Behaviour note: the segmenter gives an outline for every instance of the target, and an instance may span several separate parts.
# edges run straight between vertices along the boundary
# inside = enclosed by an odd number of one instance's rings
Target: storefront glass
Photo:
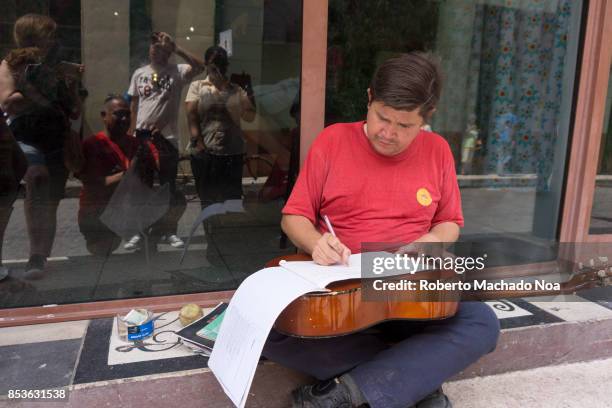
[[[28,103],[25,111],[16,106],[5,109],[10,127],[30,162],[47,174],[30,182],[2,203],[2,273],[0,277],[0,308],[6,308],[204,292],[236,288],[243,279],[275,257],[295,250],[280,231],[280,211],[298,167],[300,70],[301,64],[302,2],[298,0],[185,0],[169,2],[157,0],[47,0],[3,2],[0,44],[3,57],[11,60],[11,75],[19,81]],[[12,37],[15,22],[30,12],[52,18],[33,23],[52,38],[47,44],[21,44],[38,49],[20,50]],[[207,50],[217,43],[227,51],[211,50],[207,74],[196,71]],[[69,143],[82,138],[85,164],[76,172],[79,159]],[[122,127],[129,122],[131,109],[138,138],[128,140]],[[5,154],[0,166],[18,172]],[[40,90],[42,84],[53,84],[52,89]],[[170,54],[169,66],[163,61],[165,53]],[[66,180],[67,166],[73,170]],[[55,139],[53,147],[44,144]]]
[[[567,151],[583,9],[582,2],[565,0],[529,1],[392,1],[357,2],[348,0],[329,0],[328,57],[326,99],[326,124],[365,119],[368,83],[377,65],[385,59],[404,52],[417,51],[431,52],[439,59],[445,78],[441,101],[430,125],[433,131],[446,138],[454,154],[462,196],[465,224],[461,238],[498,254],[489,265],[524,264],[554,259],[555,253],[550,249],[558,234],[558,225]]]

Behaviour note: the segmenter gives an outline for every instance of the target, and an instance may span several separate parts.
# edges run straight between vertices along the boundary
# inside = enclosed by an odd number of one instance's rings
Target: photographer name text
[[[560,283],[541,280],[512,282],[503,280],[490,281],[486,280],[477,280],[470,282],[465,282],[461,281],[455,282],[446,282],[438,280],[409,280],[405,279],[389,281],[380,279],[372,281],[373,290],[384,291],[388,290],[395,291],[470,291],[474,290],[499,291],[517,291],[548,290],[561,290]]]

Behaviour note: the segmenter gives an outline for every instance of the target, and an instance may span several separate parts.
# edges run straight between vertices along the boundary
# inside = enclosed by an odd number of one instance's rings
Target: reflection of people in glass
[[[100,221],[99,217],[103,213],[117,186],[128,169],[132,160],[137,155],[139,159],[138,164],[144,182],[148,185],[153,185],[153,177],[158,167],[159,156],[157,150],[149,140],[140,141],[135,137],[127,133],[130,126],[131,111],[126,101],[119,96],[111,95],[106,100],[101,115],[105,130],[89,137],[83,141],[84,165],[79,177],[83,184],[79,201],[78,221],[80,230],[86,241],[87,249],[91,254],[106,256],[116,249],[121,242],[121,238]]]
[[[202,72],[204,63],[197,57],[176,44],[172,38],[166,33],[161,32],[152,34],[149,49],[150,64],[137,69],[133,74],[128,92],[131,98],[131,109],[134,113],[131,128],[132,132],[136,129],[153,126],[160,130],[164,138],[157,138],[153,141],[160,154],[160,184],[168,183],[174,198],[176,180],[178,168],[178,134],[177,123],[180,104],[180,97],[183,87],[190,82],[192,78]],[[167,243],[174,247],[179,248],[184,245],[182,240],[176,235],[177,225],[167,225],[163,234]],[[139,245],[140,237],[135,235],[126,245],[125,249],[136,249]],[[173,53],[185,60],[188,64],[176,64],[168,62]],[[172,206],[180,204],[172,202]]]
[[[190,86],[186,99],[187,112],[191,139],[190,148],[192,169],[202,206],[230,199],[240,199],[242,195],[242,172],[245,143],[240,124],[240,120],[253,121],[255,117],[255,109],[246,91],[228,80],[226,75],[228,64],[227,52],[222,47],[212,46],[205,52],[205,61],[208,72],[206,79],[193,82]]]
[[[3,80],[1,105],[7,116],[7,121],[28,161],[28,168],[24,178],[26,185],[26,194],[24,205],[28,234],[30,242],[30,254],[25,277],[33,279],[42,277],[46,261],[51,252],[56,231],[56,214],[59,203],[64,193],[64,188],[68,173],[65,164],[66,143],[69,138],[69,119],[79,116],[78,82],[82,69],[81,65],[60,62],[59,47],[56,37],[56,24],[51,18],[41,15],[29,14],[18,18],[14,27],[15,42],[19,48],[12,50],[2,62],[3,72],[9,71],[13,79],[12,85]],[[11,92],[4,92],[12,86]]]
[[[8,269],[2,265],[2,249],[4,234],[6,228],[13,208],[12,206],[17,196],[20,181],[27,169],[27,162],[25,156],[18,146],[12,134],[6,125],[4,119],[0,116],[0,280],[5,279],[8,275]],[[4,116],[1,110],[0,115]]]

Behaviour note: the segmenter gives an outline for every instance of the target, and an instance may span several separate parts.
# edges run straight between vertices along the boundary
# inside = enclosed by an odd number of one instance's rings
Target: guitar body
[[[477,300],[538,296],[555,296],[561,294],[574,294],[580,290],[612,285],[612,267],[605,256],[598,266],[592,259],[586,268],[580,266],[567,282],[561,283],[559,289],[552,290],[474,291],[461,292],[457,290],[431,291],[408,290],[396,291],[388,290],[376,292],[371,289],[372,283],[367,279],[348,280],[331,283],[328,287],[331,292],[308,293],[289,304],[277,319],[274,326],[277,331],[293,336],[311,338],[331,337],[345,335],[359,331],[388,320],[434,320],[452,317],[456,313],[460,299]],[[456,282],[461,278],[453,270],[430,270],[411,275],[404,275],[385,279],[385,282],[405,280],[422,280],[448,282]],[[303,253],[276,258],[267,263],[266,267],[278,266],[280,260],[295,261],[306,261],[312,259]],[[363,294],[367,290],[368,298]]]
[[[327,287],[331,292],[309,293],[295,300],[287,306],[277,319],[274,327],[278,331],[291,336],[313,338],[333,337],[357,332],[387,320],[433,320],[451,317],[457,312],[460,294],[447,291],[434,292],[402,291],[401,296],[393,296],[393,291],[386,291],[375,294],[376,300],[364,301],[362,285],[369,282],[360,280],[347,280],[332,283]],[[429,271],[415,275],[398,276],[397,279],[412,280],[423,279],[448,281],[457,280],[457,275],[452,271],[442,270],[440,271]],[[289,261],[302,261],[312,259],[302,254],[276,258],[265,266],[275,266],[283,259]]]

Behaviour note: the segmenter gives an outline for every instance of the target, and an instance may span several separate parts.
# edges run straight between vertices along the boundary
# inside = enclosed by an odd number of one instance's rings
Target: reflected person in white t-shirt
[[[162,32],[156,32],[152,34],[149,49],[149,57],[150,63],[136,70],[132,76],[128,93],[131,99],[132,120],[129,133],[133,134],[139,130],[156,128],[160,130],[161,136],[157,137],[152,140],[160,154],[160,168],[159,172],[160,184],[169,184],[173,199],[170,206],[180,206],[179,201],[184,201],[184,197],[176,190],[176,182],[179,154],[177,121],[182,89],[197,75],[205,70],[204,63],[201,59],[177,45],[169,34]],[[160,226],[158,233],[167,243],[176,248],[184,247],[183,241],[176,235],[177,224]],[[137,249],[140,244],[140,236],[135,236],[126,243],[125,248],[129,250]],[[185,60],[186,64],[177,64],[168,62],[173,53]]]

